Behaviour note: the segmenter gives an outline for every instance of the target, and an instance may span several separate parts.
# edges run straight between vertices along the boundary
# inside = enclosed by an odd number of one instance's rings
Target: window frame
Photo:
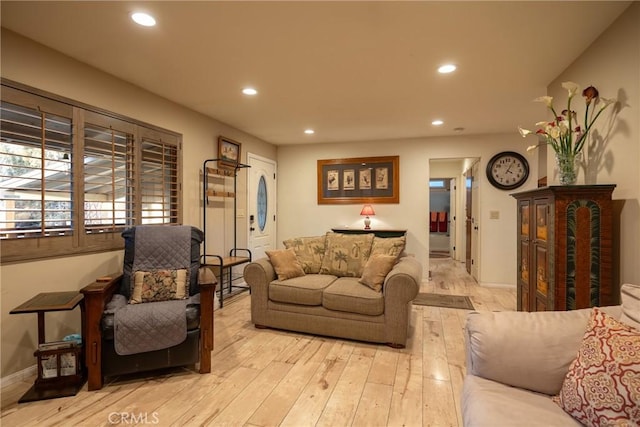
[[[171,224],[182,224],[183,219],[182,182],[182,135],[178,133],[119,114],[105,110],[2,78],[0,97],[3,101],[21,106],[48,111],[71,119],[73,153],[71,167],[73,176],[71,201],[74,207],[72,213],[72,234],[64,236],[48,236],[1,239],[0,264],[32,260],[78,255],[123,249],[124,242],[121,235],[122,230],[132,225],[142,224],[141,163],[143,139],[158,141],[176,153],[175,176],[171,174],[170,197],[171,214],[168,218]],[[126,185],[127,197],[132,197],[133,208],[130,213],[127,206],[126,224],[111,231],[102,231],[98,233],[87,233],[85,225],[84,163],[85,123],[131,132],[133,139],[133,185]]]

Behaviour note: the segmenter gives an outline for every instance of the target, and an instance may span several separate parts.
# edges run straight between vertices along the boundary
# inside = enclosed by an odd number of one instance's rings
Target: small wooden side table
[[[51,350],[36,350],[34,354],[38,361],[38,374],[34,385],[19,399],[18,403],[76,395],[86,380],[83,352],[83,343],[80,347],[57,348],[53,345]],[[65,292],[47,292],[38,294],[12,310],[9,314],[38,313],[38,345],[46,344],[45,333],[45,312],[64,311],[72,310],[79,305],[81,310],[82,336],[84,341],[85,332],[85,313],[83,299],[83,295],[77,291],[69,291]],[[60,360],[65,355],[76,360],[74,374],[61,375]],[[48,378],[43,373],[42,360],[51,357],[57,364],[57,374],[52,378]]]

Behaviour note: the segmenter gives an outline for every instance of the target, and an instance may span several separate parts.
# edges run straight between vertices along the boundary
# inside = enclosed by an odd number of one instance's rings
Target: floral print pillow
[[[321,236],[307,237],[302,237],[294,238],[283,241],[285,248],[294,250],[297,258],[303,269],[305,274],[315,274],[319,273],[325,251],[326,235]]]
[[[142,271],[136,271],[134,274],[134,288],[129,303],[133,304],[173,300],[178,299],[185,299],[187,296],[188,270],[184,269],[173,270],[161,269],[160,270]]]
[[[576,359],[571,364],[559,394],[552,399],[567,413],[586,426],[636,426],[640,425],[640,361],[640,331],[613,318],[594,307],[589,323]]]
[[[327,235],[327,239],[325,252],[320,270],[320,274],[334,275],[340,277],[361,277],[363,272],[364,267],[370,256],[374,234],[344,234],[329,232]]]
[[[372,249],[371,256],[376,255],[388,255],[398,257],[401,255],[405,248],[406,242],[406,236],[400,236],[402,237],[384,238],[378,237],[374,237]]]

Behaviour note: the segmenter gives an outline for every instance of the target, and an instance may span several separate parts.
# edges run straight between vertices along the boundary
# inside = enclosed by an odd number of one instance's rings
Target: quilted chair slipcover
[[[121,234],[125,241],[125,250],[123,272],[101,278],[81,290],[85,298],[85,356],[89,391],[102,388],[105,377],[170,367],[194,365],[199,362],[199,373],[208,373],[211,369],[210,353],[213,348],[213,301],[216,282],[215,277],[208,269],[200,268],[200,246],[204,235],[196,227],[156,225],[132,227]],[[172,330],[184,328],[186,318],[186,334],[166,348],[142,347],[123,353],[120,346],[117,352],[114,337],[116,311],[123,318],[123,312],[129,312],[125,319],[134,318],[138,308],[144,313],[138,315],[140,323],[128,329],[143,335],[131,338],[134,348],[137,341],[154,342],[160,332],[156,330],[146,335],[142,330],[146,319],[150,329],[158,328],[157,320],[149,320],[155,310],[162,310],[163,305],[175,303],[184,307],[184,312],[178,320],[184,326],[176,326]],[[185,266],[189,267],[189,299],[164,302],[154,302],[131,305],[127,303],[131,295],[133,274],[138,270],[175,269]],[[182,244],[177,236],[183,236]],[[164,312],[158,318],[166,317]],[[156,347],[166,347],[159,343]]]

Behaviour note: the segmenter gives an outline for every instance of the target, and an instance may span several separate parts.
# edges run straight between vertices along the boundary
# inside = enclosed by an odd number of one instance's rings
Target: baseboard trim
[[[31,366],[15,373],[9,375],[0,379],[0,389],[11,385],[25,380],[36,375],[37,373],[37,365],[35,364]]]
[[[483,282],[478,284],[481,285],[479,286],[490,288],[512,289],[516,288],[516,285],[512,284],[503,284],[497,283]]]

